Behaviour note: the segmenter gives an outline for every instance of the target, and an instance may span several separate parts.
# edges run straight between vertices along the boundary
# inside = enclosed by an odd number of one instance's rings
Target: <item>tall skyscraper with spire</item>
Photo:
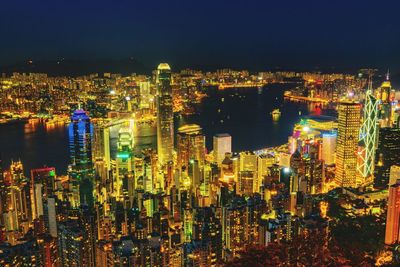
[[[348,101],[343,101],[339,103],[338,110],[338,134],[336,156],[336,168],[335,181],[338,186],[347,187],[356,187],[360,184],[357,183],[357,153],[360,124],[360,115],[361,107],[359,103]]]
[[[374,171],[375,159],[375,154],[377,146],[378,128],[379,130],[378,119],[378,101],[374,96],[372,90],[372,82],[370,79],[366,95],[364,108],[363,123],[360,132],[359,142],[358,161],[357,168],[362,181],[369,177],[371,177]]]
[[[157,114],[157,149],[159,162],[163,165],[173,160],[173,155],[174,141],[173,136],[174,132],[173,123],[173,110],[171,80],[171,70],[170,66],[166,63],[160,63],[157,69]]]
[[[69,127],[69,144],[71,164],[69,170],[70,176],[79,184],[80,200],[81,204],[85,203],[90,206],[92,206],[94,201],[93,194],[93,182],[94,176],[92,156],[92,145],[93,127],[90,121],[90,118],[84,110],[78,109],[73,113]]]
[[[382,85],[377,89],[376,93],[376,97],[378,100],[380,106],[379,107],[379,111],[378,115],[380,124],[380,127],[391,127],[392,125],[392,115],[391,96],[392,88],[390,80],[389,71],[388,71],[386,75],[386,77],[385,81],[383,81]]]

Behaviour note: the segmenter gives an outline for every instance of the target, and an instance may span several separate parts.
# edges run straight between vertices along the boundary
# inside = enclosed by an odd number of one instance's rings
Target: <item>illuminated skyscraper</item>
[[[213,138],[213,142],[214,162],[215,162],[220,166],[225,157],[226,152],[227,153],[231,153],[232,151],[231,145],[232,141],[232,137],[228,134],[227,133],[224,133],[220,134],[216,134]]]
[[[151,100],[152,99],[150,93],[150,82],[148,81],[142,81],[139,83],[140,93],[140,107],[143,108],[150,108]]]
[[[321,156],[325,163],[325,164],[330,165],[334,163],[335,161],[335,154],[337,138],[337,133],[335,132],[333,133],[324,133],[322,136],[322,151]]]
[[[24,170],[22,162],[19,160],[17,161],[12,161],[10,166],[11,184],[17,184],[22,180],[24,180]]]
[[[71,118],[71,122],[69,126],[69,143],[71,164],[69,172],[71,177],[75,179],[79,183],[80,197],[81,204],[85,203],[92,207],[94,202],[93,195],[93,180],[94,176],[93,172],[92,151],[92,143],[93,127],[90,121],[90,118],[84,110],[75,110]]]
[[[111,170],[111,166],[110,143],[110,127],[102,123],[97,123],[94,129],[92,151],[93,149],[93,159],[95,172],[102,182],[103,185],[106,184],[106,180],[108,180],[110,174],[108,170]],[[97,191],[98,200],[102,202],[101,198],[102,198],[99,194],[102,190]]]
[[[389,186],[390,186],[396,183],[396,181],[400,179],[400,165],[392,165],[390,169],[390,173]]]
[[[385,240],[385,244],[389,245],[394,244],[399,242],[399,238],[400,212],[400,179],[394,185],[390,186],[389,190],[389,194],[387,214],[386,225]]]
[[[201,127],[195,124],[188,125],[184,125],[178,129],[177,140],[177,164],[179,172],[184,172],[190,174],[193,182],[193,186],[197,186],[201,180],[200,176],[201,176],[200,172],[202,171],[204,165],[205,157],[205,137],[202,133]]]
[[[356,176],[357,172],[357,153],[360,124],[360,104],[354,102],[344,101],[338,105],[338,135],[336,151],[336,168],[335,181],[338,186],[347,187],[357,187],[358,185]]]
[[[57,237],[57,233],[56,206],[56,199],[53,197],[48,197],[44,203],[44,218],[46,230],[52,237]]]
[[[258,189],[260,185],[261,186],[264,179],[267,175],[270,175],[270,168],[274,163],[275,165],[275,157],[271,155],[267,154],[268,155],[262,155],[258,156],[257,163],[257,167],[258,183],[257,187]]]
[[[377,94],[376,95],[378,99],[382,101],[382,103],[388,103],[390,100],[391,84],[390,80],[389,71],[386,75],[385,80],[382,84],[377,90]]]
[[[239,171],[250,171],[255,172],[257,169],[257,155],[253,154],[255,153],[247,152],[241,152],[239,155],[239,162],[240,166],[239,167]]]
[[[29,224],[31,216],[29,208],[29,184],[28,180],[24,177],[23,168],[21,161],[12,161],[10,168],[10,175],[5,183],[4,192],[2,192],[5,196],[4,203],[0,203],[4,208],[1,215],[6,231],[16,231],[14,233],[25,234],[29,228]],[[10,232],[10,235],[7,234],[6,237],[10,243],[14,244],[13,238],[13,232]]]
[[[83,178],[86,174],[91,172],[93,167],[92,158],[92,137],[93,127],[90,122],[90,118],[85,111],[81,110],[76,110],[73,114],[71,118],[71,122],[69,126],[69,138],[70,156],[72,168],[74,172],[78,179]]]
[[[386,75],[386,80],[382,83],[381,87],[378,88],[376,92],[376,98],[378,99],[379,105],[379,109],[378,113],[379,121],[381,127],[391,127],[391,126],[393,122],[392,114],[391,97],[391,93],[392,89],[391,84],[389,77],[389,71]]]
[[[248,152],[241,152],[239,155],[239,178],[238,176],[239,182],[239,188],[238,192],[243,193],[249,194],[254,192],[258,192],[259,186],[257,171],[258,167],[257,164],[258,162],[257,157],[254,153]]]
[[[132,152],[133,144],[133,139],[131,131],[128,127],[121,127],[119,132],[117,156],[116,163],[117,164],[116,169],[116,180],[114,184],[115,190],[115,195],[119,200],[124,196],[133,196],[134,187],[133,164],[133,156]]]
[[[173,104],[172,100],[171,77],[171,71],[170,66],[166,63],[162,63],[158,65],[157,74],[157,132],[157,144],[158,156],[159,162],[163,165],[173,160],[173,155],[174,141],[173,136],[174,132],[173,125]]]
[[[364,111],[363,122],[360,133],[359,148],[358,154],[359,158],[357,167],[359,174],[364,179],[371,176],[374,172],[375,158],[375,154],[377,146],[378,126],[378,103],[376,99],[372,93],[372,87],[371,82],[366,93],[366,98],[364,107]]]
[[[300,179],[304,174],[304,166],[302,163],[302,158],[301,154],[298,149],[291,155],[290,162],[290,168],[286,168],[286,167],[283,169],[284,173],[290,174],[290,182],[289,184],[290,192],[295,192],[299,191],[299,185]]]
[[[36,219],[44,215],[44,208],[43,204],[49,197],[53,196],[55,187],[55,168],[45,167],[47,168],[35,169],[31,169],[31,181],[30,186],[31,194],[30,201],[31,199],[32,219]]]
[[[394,128],[386,127],[380,129],[379,132],[378,147],[376,152],[376,156],[374,177],[374,187],[380,189],[387,189],[388,184],[389,180],[390,167],[393,165],[399,164],[400,160],[400,128]]]
[[[96,161],[103,160],[107,169],[110,169],[110,158],[111,160],[110,153],[110,127],[104,124],[97,123],[95,128],[94,129],[93,138],[93,143],[92,147],[93,153],[93,161]]]

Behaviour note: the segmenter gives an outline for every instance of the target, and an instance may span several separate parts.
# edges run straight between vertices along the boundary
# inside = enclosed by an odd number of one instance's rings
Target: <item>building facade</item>
[[[360,123],[360,111],[361,107],[359,103],[344,101],[338,105],[338,134],[336,152],[336,170],[335,181],[338,186],[345,187],[357,187],[359,184],[356,177],[357,171],[356,169],[357,165],[357,154]]]
[[[174,133],[173,120],[173,102],[172,98],[171,77],[171,71],[170,66],[166,63],[162,63],[158,66],[157,73],[157,140],[157,144],[158,158],[161,164],[163,165],[173,160],[174,139],[173,137]]]

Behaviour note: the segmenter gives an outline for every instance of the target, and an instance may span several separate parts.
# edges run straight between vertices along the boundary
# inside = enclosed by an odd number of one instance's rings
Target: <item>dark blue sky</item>
[[[203,1],[147,0],[136,1],[132,0],[95,1],[87,0],[13,0],[2,2],[0,6],[0,65],[10,64],[31,58],[35,60],[50,60],[64,57],[68,59],[111,59],[132,57],[149,66],[154,66],[161,61],[167,61],[177,68],[191,66],[240,67],[254,69],[264,69],[277,67],[290,68],[354,68],[371,66],[399,70],[400,54],[400,4],[395,1],[325,0],[292,1],[286,0],[275,1],[263,0],[258,1],[208,0]]]

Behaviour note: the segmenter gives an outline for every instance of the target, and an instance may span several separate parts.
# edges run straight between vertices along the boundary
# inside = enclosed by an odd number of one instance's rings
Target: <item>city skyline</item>
[[[36,262],[38,266],[131,266],[135,264],[157,266],[247,266],[252,260],[248,256],[258,252],[267,265],[277,266],[291,262],[323,266],[340,262],[369,266],[396,261],[399,218],[397,181],[400,167],[400,123],[399,92],[392,85],[389,73],[382,78],[372,76],[373,70],[360,69],[356,74],[282,71],[253,73],[246,70],[225,69],[209,72],[187,69],[175,72],[168,63],[160,63],[151,75],[100,73],[77,77],[49,76],[44,73],[24,73],[2,74],[0,82],[2,142],[1,148],[0,185],[2,189],[0,227],[4,234],[0,236],[0,263],[9,266],[11,262],[26,264]],[[308,261],[301,257],[301,253],[311,253],[314,257]],[[9,153],[21,156],[23,160],[12,160]],[[362,223],[361,232],[351,229]],[[275,249],[292,252],[279,254]],[[370,241],[364,243],[356,241],[364,238]]]
[[[65,267],[131,267],[362,266],[400,266],[400,68],[398,3],[394,1],[264,1],[158,1],[35,1],[21,0],[16,2],[7,1],[1,5],[0,28],[3,37],[0,43],[0,266]]]

